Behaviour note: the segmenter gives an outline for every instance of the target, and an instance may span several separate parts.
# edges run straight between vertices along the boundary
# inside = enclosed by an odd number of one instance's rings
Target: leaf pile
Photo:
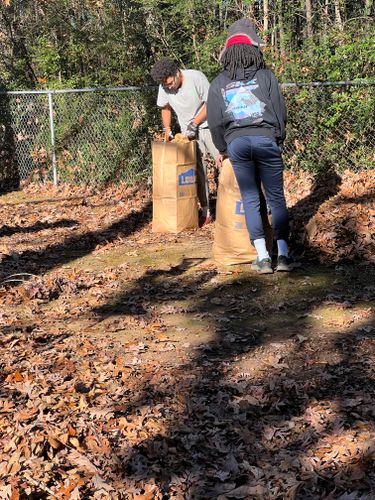
[[[341,179],[327,176],[313,180],[309,174],[304,174],[297,176],[286,175],[286,187],[293,220],[293,230],[295,241],[300,244],[300,249],[307,258],[316,257],[322,262],[334,262],[359,260],[375,263],[375,186],[374,182],[375,170],[359,173],[345,172]],[[298,200],[296,198],[302,193],[305,195]]]
[[[22,326],[15,321],[4,329],[1,342],[2,386],[0,413],[1,435],[0,472],[15,499],[19,492],[41,494],[48,498],[171,498],[178,496],[185,498],[297,498],[314,498],[335,491],[369,491],[375,480],[372,474],[375,453],[372,382],[360,374],[364,368],[367,375],[374,374],[375,349],[373,339],[362,334],[342,342],[341,351],[348,361],[333,358],[332,352],[328,362],[319,358],[314,340],[297,336],[269,347],[258,347],[249,355],[247,335],[225,328],[230,334],[203,346],[188,361],[163,364],[159,358],[167,346],[155,338],[124,346],[107,336],[93,339],[82,333],[69,333],[64,325],[49,321],[48,331],[41,325]],[[258,359],[258,372],[244,371],[241,365],[250,358]],[[141,359],[146,349],[155,353],[154,359]],[[231,353],[231,344],[243,346]],[[172,343],[170,347],[176,351],[179,347]]]
[[[100,192],[79,190],[69,194],[63,186],[56,196],[45,187],[42,198],[31,200],[6,197],[0,208],[2,225],[0,312],[0,498],[93,499],[167,499],[178,498],[249,499],[370,498],[375,486],[374,366],[375,360],[373,273],[361,266],[332,269],[308,265],[292,276],[258,276],[237,268],[219,270],[208,258],[212,241],[212,227],[176,235],[151,234],[149,192],[120,185]],[[365,175],[343,178],[335,203],[345,207],[353,185],[360,199],[368,194],[368,181]],[[294,186],[294,207],[304,216],[303,199],[315,202],[313,180],[307,176],[287,180]],[[320,225],[333,223],[320,218],[320,208],[314,213]],[[27,196],[42,196],[30,187]]]

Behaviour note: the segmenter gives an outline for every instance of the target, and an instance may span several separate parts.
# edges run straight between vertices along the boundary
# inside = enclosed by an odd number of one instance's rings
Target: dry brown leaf
[[[25,380],[23,375],[17,370],[15,372],[11,374],[6,377],[5,381],[10,382],[22,382]]]
[[[79,469],[88,471],[89,472],[100,476],[100,472],[94,464],[85,456],[77,451],[74,450],[69,453],[68,458],[71,463]]]
[[[244,485],[227,492],[226,495],[229,498],[244,499],[249,498],[264,498],[264,496],[267,492],[267,490],[263,485],[252,486]]]

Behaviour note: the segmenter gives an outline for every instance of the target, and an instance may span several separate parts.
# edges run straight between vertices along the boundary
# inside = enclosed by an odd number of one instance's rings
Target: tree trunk
[[[312,7],[312,0],[305,0],[306,22],[307,20],[307,36],[308,38],[312,38],[313,36]]]
[[[338,27],[341,30],[339,31],[343,31],[343,25],[341,13],[340,8],[340,0],[334,0],[335,14],[335,22]]]
[[[263,0],[263,28],[267,35],[267,32],[269,28],[269,0]]]
[[[254,7],[253,3],[250,3],[247,7],[247,11],[245,17],[252,18],[254,18]]]
[[[31,57],[25,43],[25,38],[21,30],[17,13],[13,5],[9,7],[9,16],[1,7],[1,14],[7,34],[6,35],[10,43],[11,48],[11,52],[10,56],[11,60],[11,66],[10,70],[13,78],[22,80],[24,85],[30,88],[34,88],[37,81],[33,66]]]
[[[250,2],[241,0],[237,0],[236,5],[236,11],[237,9],[240,14],[239,18],[240,17],[245,18],[253,18],[254,16],[254,9],[253,2]]]
[[[274,46],[277,51],[277,41],[276,24],[276,17],[274,13],[273,15],[273,25],[271,33],[271,45],[273,48]]]
[[[371,11],[373,3],[373,0],[366,0],[365,3],[364,15],[366,16],[370,16],[371,15]]]
[[[277,13],[279,32],[279,40],[280,54],[282,57],[286,55],[285,40],[285,30],[283,12],[283,7],[282,0],[279,0],[277,6]]]

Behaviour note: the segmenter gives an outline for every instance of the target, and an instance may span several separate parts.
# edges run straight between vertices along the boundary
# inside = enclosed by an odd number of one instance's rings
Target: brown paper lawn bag
[[[153,217],[152,228],[153,232],[168,232],[177,233],[186,229],[198,227],[197,183],[196,150],[196,141],[171,143],[161,142],[152,142],[153,175]]]
[[[239,264],[252,262],[256,257],[256,253],[255,248],[251,245],[248,231],[246,225],[245,214],[242,199],[232,166],[228,159],[223,162],[220,173],[216,209],[216,217],[213,250],[213,258],[218,264],[227,265]],[[267,217],[267,209],[263,193],[261,190],[261,209],[268,251],[272,250],[272,230]]]

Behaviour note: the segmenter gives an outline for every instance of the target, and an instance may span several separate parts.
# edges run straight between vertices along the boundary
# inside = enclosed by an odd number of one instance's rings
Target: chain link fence
[[[373,131],[375,124],[375,83],[330,82],[300,85],[296,84],[283,84],[288,112],[287,138],[284,152],[286,167],[291,168],[297,168],[315,172],[330,170],[340,173],[347,169],[357,172],[375,167],[375,140]]]
[[[123,87],[110,89],[87,89],[67,91],[7,92],[0,93],[0,183],[16,181],[43,182],[47,181],[92,184],[100,184],[122,180],[132,184],[145,179],[151,174],[150,142],[161,127],[160,113],[156,106],[156,88]],[[323,169],[330,169],[340,173],[347,168],[356,171],[373,168],[375,164],[374,133],[375,85],[371,82],[338,82],[334,83],[284,84],[283,90],[288,110],[287,138],[284,150],[286,168],[301,169],[317,172]]]

